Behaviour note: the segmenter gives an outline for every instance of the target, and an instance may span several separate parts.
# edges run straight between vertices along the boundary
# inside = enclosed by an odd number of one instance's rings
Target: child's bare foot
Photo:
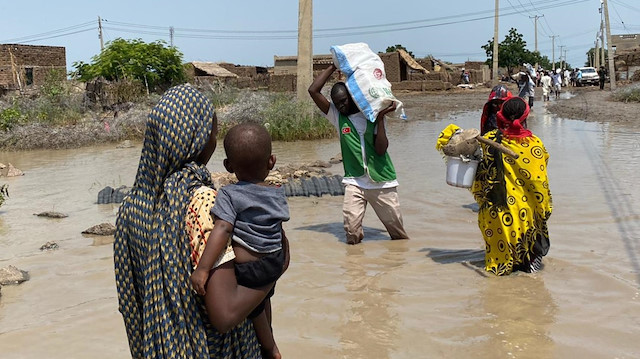
[[[264,348],[262,348],[262,358],[265,359],[282,359],[282,357],[276,344],[274,343],[272,350],[268,350]]]

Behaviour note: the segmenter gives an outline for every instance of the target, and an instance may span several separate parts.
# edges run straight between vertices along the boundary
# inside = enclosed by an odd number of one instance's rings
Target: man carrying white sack
[[[367,204],[371,205],[392,239],[409,239],[404,229],[397,191],[398,182],[393,164],[387,152],[388,145],[384,117],[388,113],[396,109],[396,102],[378,112],[375,122],[369,121],[356,105],[343,82],[336,83],[331,89],[331,103],[320,91],[336,68],[333,64],[315,79],[308,90],[310,95],[318,107],[339,132],[344,171],[343,183],[345,187],[343,207],[344,226],[347,244],[359,244],[364,236],[362,224]]]

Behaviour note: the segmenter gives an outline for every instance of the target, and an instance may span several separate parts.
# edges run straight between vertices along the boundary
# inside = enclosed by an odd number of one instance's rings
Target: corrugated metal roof
[[[412,69],[420,71],[426,74],[430,72],[422,66],[410,55],[405,51],[401,49],[397,49],[398,52],[401,57],[406,63]]]
[[[236,78],[239,76],[226,69],[215,63],[209,62],[202,62],[194,61],[190,63],[197,69],[206,73],[207,75],[219,77],[231,77]]]

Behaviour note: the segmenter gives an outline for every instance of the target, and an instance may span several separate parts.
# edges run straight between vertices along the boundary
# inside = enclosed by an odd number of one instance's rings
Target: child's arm
[[[227,246],[228,240],[233,230],[233,225],[230,223],[220,219],[216,219],[213,230],[210,233],[204,250],[197,267],[191,275],[190,279],[193,287],[199,295],[205,295],[207,289],[205,289],[210,270],[212,269],[214,264],[223,252]]]

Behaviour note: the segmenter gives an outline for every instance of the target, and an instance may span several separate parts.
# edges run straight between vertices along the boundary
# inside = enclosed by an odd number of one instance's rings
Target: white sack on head
[[[366,43],[352,43],[350,44],[331,46],[330,50],[332,54],[334,63],[337,68],[347,76],[346,86],[353,99],[358,107],[369,121],[374,122],[379,112],[383,109],[391,105],[392,101],[396,102],[396,111],[387,115],[403,119],[404,113],[402,102],[396,99],[391,90],[391,83],[386,79],[386,75],[384,69],[384,64],[380,57],[370,49]]]

